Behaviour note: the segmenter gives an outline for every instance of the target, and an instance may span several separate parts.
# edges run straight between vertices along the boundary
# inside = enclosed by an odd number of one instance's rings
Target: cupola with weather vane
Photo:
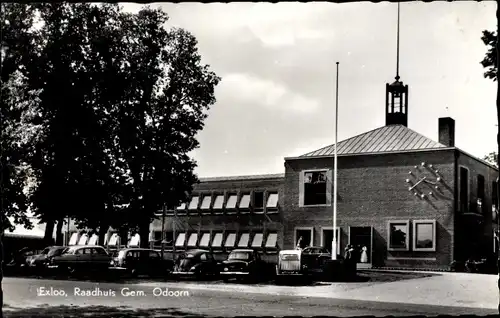
[[[396,75],[395,79],[396,81],[391,84],[387,83],[386,86],[386,126],[391,125],[401,125],[408,126],[408,85],[406,85],[400,80],[399,71],[399,56],[400,14],[400,5],[398,2],[397,34],[397,56]]]

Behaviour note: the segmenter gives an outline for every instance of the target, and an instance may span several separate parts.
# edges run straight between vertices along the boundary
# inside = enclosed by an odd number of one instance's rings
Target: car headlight
[[[190,269],[190,271],[195,271],[196,270],[196,266],[192,266]]]
[[[226,267],[224,269],[224,271],[228,272],[226,271],[230,270]]]
[[[302,268],[303,269],[307,269],[307,265],[303,265]]]

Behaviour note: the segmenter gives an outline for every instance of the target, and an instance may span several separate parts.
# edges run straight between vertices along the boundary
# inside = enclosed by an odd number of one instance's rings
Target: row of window
[[[255,212],[264,212],[264,210],[272,211],[276,211],[278,207],[278,201],[279,197],[277,192],[254,191],[249,193],[236,193],[218,194],[196,195],[192,196],[188,204],[183,203],[175,209],[179,213],[185,213],[189,211],[196,211],[201,210],[202,213],[210,213],[210,211],[237,210],[252,210]]]
[[[236,248],[246,248],[250,247],[255,248],[268,248],[272,249],[277,247],[277,233],[267,233],[267,236],[260,232],[253,233],[243,232],[238,234],[233,232],[227,233],[219,232],[207,233],[179,233],[174,241],[172,232],[166,232],[165,235],[164,244],[170,247],[174,246],[179,249],[188,248]],[[155,232],[155,242],[162,243],[161,232]]]
[[[85,233],[74,232],[71,236],[68,244],[69,246],[82,245],[98,245],[99,238],[97,234],[90,235]],[[117,246],[119,243],[119,236],[116,232],[110,235],[106,235],[104,245],[111,246]],[[129,238],[127,246],[134,247],[140,247],[140,234],[136,234]]]
[[[388,221],[388,251],[410,251],[410,237],[412,237],[413,251],[436,251],[436,220],[414,220],[411,222],[413,226],[411,233],[410,230],[410,220],[404,220],[400,221]]]

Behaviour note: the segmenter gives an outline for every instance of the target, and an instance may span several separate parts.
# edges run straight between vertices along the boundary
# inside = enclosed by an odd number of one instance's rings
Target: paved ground
[[[462,274],[445,273],[437,276],[393,282],[376,282],[321,284],[317,286],[278,286],[267,284],[256,285],[226,284],[206,282],[167,282],[161,283],[147,282],[101,283],[59,280],[52,280],[13,278],[4,278],[4,302],[7,306],[4,310],[4,317],[41,317],[45,314],[50,315],[81,316],[83,312],[92,313],[92,317],[107,317],[127,314],[130,317],[147,317],[156,314],[171,316],[199,315],[206,316],[265,315],[280,316],[293,315],[312,316],[323,315],[346,316],[372,315],[379,316],[395,315],[399,316],[414,315],[464,314],[497,315],[498,292],[495,275]],[[66,291],[66,296],[50,296],[41,294],[40,288]],[[79,295],[74,291],[75,286],[81,291],[100,292],[100,296]],[[121,292],[139,291],[145,294],[125,295]],[[167,295],[152,295],[160,291],[167,291]],[[74,308],[61,306],[75,306]]]

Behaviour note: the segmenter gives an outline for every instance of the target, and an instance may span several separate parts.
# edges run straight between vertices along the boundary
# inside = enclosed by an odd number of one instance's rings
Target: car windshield
[[[250,259],[250,253],[246,252],[233,252],[229,255],[228,260],[246,260]]]
[[[298,261],[299,259],[298,255],[296,254],[285,254],[281,255],[281,257],[282,260],[292,261],[292,260],[294,261]]]
[[[46,248],[40,253],[43,255],[49,254],[50,248]]]
[[[121,252],[120,250],[117,257],[120,258],[124,258],[126,251],[125,250],[121,250]]]
[[[51,250],[47,253],[48,255],[49,256],[58,256],[62,254],[62,252],[66,249],[62,248],[56,248]]]
[[[66,248],[63,252],[63,254],[74,254],[74,252],[79,248],[77,247],[68,247],[70,248]]]
[[[187,254],[183,257],[187,259],[191,259],[195,258],[195,254]]]

